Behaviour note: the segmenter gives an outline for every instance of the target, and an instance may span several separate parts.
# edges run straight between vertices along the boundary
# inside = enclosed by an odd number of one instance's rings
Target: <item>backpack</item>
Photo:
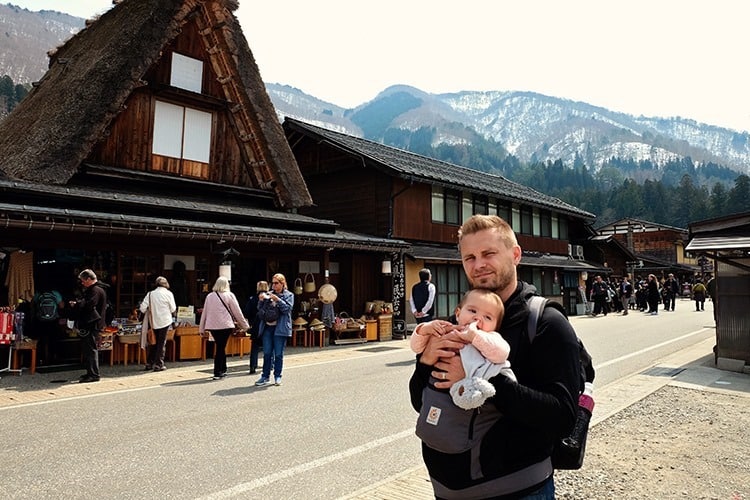
[[[557,441],[554,446],[552,456],[552,464],[555,469],[566,470],[576,470],[582,467],[590,418],[591,418],[591,411],[579,405],[575,426],[570,435]],[[536,329],[538,321],[549,300],[540,296],[530,296],[527,301],[530,311],[528,319],[527,331],[531,344],[537,333]],[[587,384],[592,384],[595,376],[592,359],[579,337],[578,342],[580,353],[581,378],[578,397],[583,395]],[[593,399],[591,403],[593,409]]]
[[[43,292],[37,297],[35,315],[39,321],[53,321],[59,318],[58,303],[58,298],[54,292]]]

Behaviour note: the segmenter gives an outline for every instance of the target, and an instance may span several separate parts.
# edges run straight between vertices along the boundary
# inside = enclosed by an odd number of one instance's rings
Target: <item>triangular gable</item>
[[[239,4],[234,0],[123,0],[68,41],[51,56],[49,70],[21,104],[0,125],[0,177],[63,185],[68,182],[104,135],[133,92],[144,85],[143,76],[162,55],[162,49],[179,35],[186,23],[195,22],[201,31],[203,42],[210,56],[207,62],[218,77],[233,115],[232,126],[241,143],[242,155],[248,174],[257,187],[275,191],[279,206],[292,208],[312,205],[312,200],[277,118],[244,35],[233,13]]]

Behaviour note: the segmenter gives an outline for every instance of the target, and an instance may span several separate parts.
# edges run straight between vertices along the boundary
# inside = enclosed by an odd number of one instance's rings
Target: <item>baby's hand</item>
[[[455,325],[449,322],[440,320],[434,320],[420,325],[418,333],[420,335],[429,336],[440,337],[446,334],[447,332],[452,330]]]
[[[477,334],[478,330],[477,326],[477,322],[473,322],[462,329],[456,331],[458,336],[460,340],[470,345]]]

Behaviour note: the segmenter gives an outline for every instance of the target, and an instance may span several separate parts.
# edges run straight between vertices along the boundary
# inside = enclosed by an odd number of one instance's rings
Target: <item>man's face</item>
[[[80,281],[81,283],[84,288],[87,288],[93,284],[93,280],[91,278],[85,277],[84,278],[80,278]]]
[[[505,300],[512,292],[508,288],[516,286],[516,267],[521,257],[521,249],[518,245],[508,248],[497,231],[488,229],[462,236],[460,249],[464,271],[470,284],[476,288],[485,288],[493,290]]]

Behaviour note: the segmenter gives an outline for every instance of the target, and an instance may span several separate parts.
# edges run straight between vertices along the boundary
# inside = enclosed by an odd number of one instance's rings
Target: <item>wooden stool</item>
[[[322,329],[308,329],[306,337],[310,340],[305,342],[305,346],[309,345],[311,347],[315,347],[315,339],[317,334],[319,342],[319,347],[323,349],[325,342],[325,338],[327,327]]]
[[[35,374],[36,367],[37,347],[36,341],[31,342],[18,342],[12,346],[13,351],[12,354],[12,363],[11,370],[18,370],[19,362],[19,351],[30,351],[30,374]]]

